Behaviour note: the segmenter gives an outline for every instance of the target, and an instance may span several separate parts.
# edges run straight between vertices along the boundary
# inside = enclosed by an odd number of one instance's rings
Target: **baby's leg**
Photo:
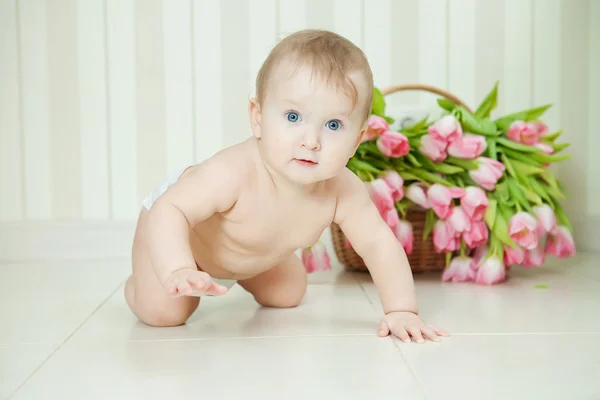
[[[168,294],[158,279],[151,264],[144,238],[145,228],[145,210],[140,215],[134,239],[132,255],[133,273],[126,283],[125,290],[125,295],[128,305],[136,316],[143,322],[152,326],[175,326],[184,324],[199,305],[200,298],[189,296],[173,297]]]
[[[288,308],[298,306],[302,300],[306,292],[307,284],[307,273],[302,263],[296,255],[292,254],[286,261],[269,270],[251,278],[244,280],[238,282],[244,289],[251,293],[259,304],[268,307]]]

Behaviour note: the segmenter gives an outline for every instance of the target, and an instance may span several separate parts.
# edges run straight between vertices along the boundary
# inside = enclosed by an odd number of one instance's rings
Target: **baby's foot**
[[[208,274],[202,271],[190,269],[181,269],[171,274],[167,279],[164,286],[169,294],[176,297],[185,296],[192,296],[199,297],[205,295],[211,295],[215,296],[227,293],[228,289],[225,287],[214,282]]]

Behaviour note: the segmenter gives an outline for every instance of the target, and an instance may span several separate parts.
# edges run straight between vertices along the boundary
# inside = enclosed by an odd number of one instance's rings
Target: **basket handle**
[[[394,93],[402,91],[417,90],[426,91],[432,93],[437,94],[451,101],[456,104],[465,108],[468,112],[472,113],[472,110],[462,101],[456,96],[446,91],[436,87],[428,85],[422,84],[403,84],[399,85],[393,85],[388,87],[381,90],[381,93],[385,96]]]

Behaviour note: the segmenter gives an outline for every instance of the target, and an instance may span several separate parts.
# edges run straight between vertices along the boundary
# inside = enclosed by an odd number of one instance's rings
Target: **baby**
[[[357,252],[363,257],[379,293],[385,314],[379,329],[379,336],[395,335],[404,341],[423,342],[425,337],[435,341],[449,333],[425,324],[419,317],[413,280],[405,252],[393,233],[380,216],[363,182],[346,167],[367,129],[373,90],[373,78],[369,64],[362,51],[349,41],[334,33],[317,30],[304,30],[288,36],[275,46],[259,71],[256,82],[257,94],[249,103],[249,116],[252,134],[249,139],[219,152],[207,160],[179,171],[146,199],[140,214],[133,244],[133,273],[125,286],[125,295],[129,306],[140,320],[151,326],[174,326],[184,324],[199,305],[200,296],[222,296],[236,282],[264,306],[285,308],[298,306],[305,294],[307,286],[306,270],[294,251],[315,244],[332,221],[339,225]]]

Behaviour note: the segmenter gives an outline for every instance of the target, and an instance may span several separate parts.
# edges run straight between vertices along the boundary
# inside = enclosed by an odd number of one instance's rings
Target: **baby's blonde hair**
[[[358,101],[358,90],[348,76],[352,72],[358,71],[363,73],[367,83],[368,91],[364,106],[364,118],[368,118],[370,113],[373,89],[373,74],[364,52],[349,40],[335,33],[326,30],[306,29],[294,33],[281,40],[271,51],[258,72],[256,82],[256,94],[258,102],[262,104],[266,96],[269,74],[278,63],[287,59],[297,66],[309,65],[314,73],[328,84],[333,84],[336,88],[340,88],[351,100],[354,108]]]

